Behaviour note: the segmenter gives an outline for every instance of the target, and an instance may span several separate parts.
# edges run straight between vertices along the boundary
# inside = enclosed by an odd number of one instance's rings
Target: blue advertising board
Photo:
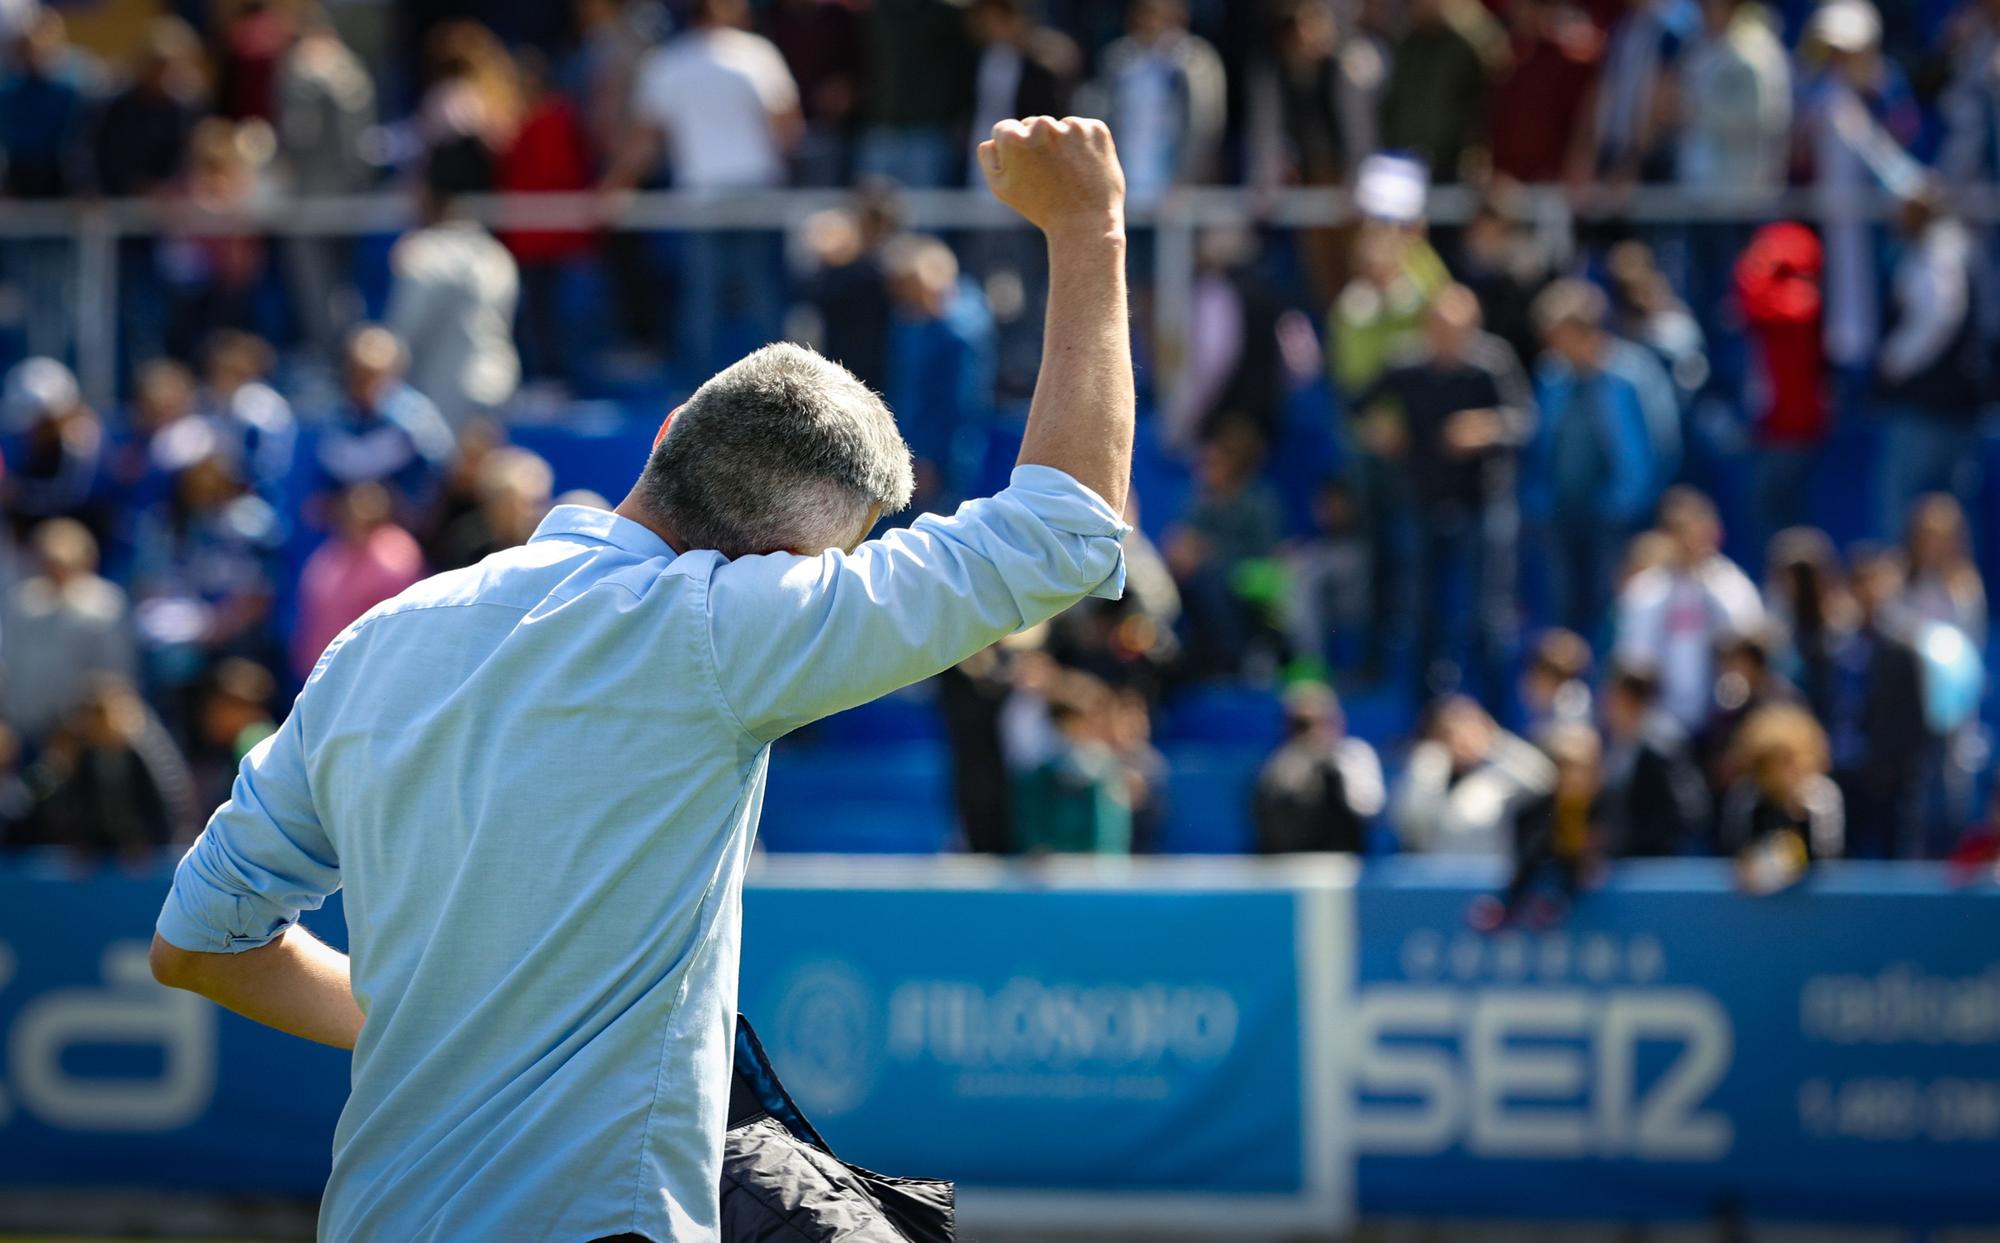
[[[1937,868],[1851,864],[1826,869],[1801,890],[1764,899],[1738,895],[1713,861],[1621,867],[1558,927],[1480,935],[1466,927],[1467,904],[1499,878],[1460,862],[1385,860],[1359,877],[1330,861],[1082,860],[1044,868],[965,859],[795,858],[767,859],[747,891],[741,1001],[800,1103],[844,1155],[877,1168],[960,1179],[968,1222],[1145,1228],[1147,1222],[1323,1233],[1360,1212],[1492,1218],[1689,1219],[1726,1209],[1762,1220],[2000,1222],[2000,890],[1947,888]],[[48,860],[0,863],[0,1187],[169,1187],[183,1191],[311,1195],[320,1187],[347,1078],[346,1055],[273,1033],[149,981],[144,954],[167,871],[75,870]],[[338,903],[308,922],[339,943]]]
[[[1029,870],[967,860],[879,861],[797,857],[768,861],[746,893],[741,999],[789,1089],[842,1155],[875,1168],[958,1179],[967,1213],[1011,1220],[1260,1223],[1303,1230],[1345,1221],[1351,1160],[1336,1149],[1330,1004],[1340,984],[1349,872],[1336,865],[1195,864],[1103,871],[1086,861]],[[347,1055],[268,1031],[150,981],[145,950],[169,874],[0,866],[0,1186],[133,1186],[311,1195],[325,1182],[334,1123],[347,1090]],[[314,931],[342,944],[337,901],[307,919]]]
[[[1484,936],[1467,930],[1467,904],[1499,878],[1419,860],[1396,860],[1365,875],[1355,894],[1359,955],[1351,1022],[1352,1123],[1362,1212],[1631,1219],[1696,1216],[1727,1209],[1762,1218],[1919,1223],[2000,1221],[2000,905],[1995,889],[1948,891],[1938,869],[1853,863],[1826,870],[1804,889],[1760,899],[1733,893],[1726,870],[1710,861],[1664,862],[1633,870],[1585,897],[1559,928]]]
[[[772,859],[746,899],[741,1005],[759,1026],[778,1073],[846,1157],[875,1168],[946,1174],[1004,1203],[1013,1219],[1185,1224],[1191,1215],[1322,1228],[1345,1218],[1347,1160],[1334,1151],[1332,1002],[1345,960],[1347,870],[1326,865],[1184,860],[1135,872],[1126,866],[1005,868],[973,860],[929,861],[900,884],[878,862]]]

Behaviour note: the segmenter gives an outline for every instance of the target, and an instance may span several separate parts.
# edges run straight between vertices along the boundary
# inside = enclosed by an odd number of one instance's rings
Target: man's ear
[[[671,410],[661,424],[651,447],[656,451],[667,434],[672,424],[680,411],[681,406],[677,406]]]

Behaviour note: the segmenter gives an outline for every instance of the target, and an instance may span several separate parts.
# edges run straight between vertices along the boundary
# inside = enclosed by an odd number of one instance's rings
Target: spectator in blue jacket
[[[1632,364],[1633,352],[1619,347],[1606,329],[1607,299],[1599,288],[1577,279],[1556,282],[1536,300],[1535,318],[1546,348],[1535,383],[1540,420],[1524,455],[1523,507],[1542,532],[1558,622],[1585,634],[1597,629],[1606,612],[1616,552],[1652,511],[1662,485],[1655,437],[1647,412],[1651,379]]]
[[[454,436],[437,408],[403,379],[406,354],[396,335],[379,326],[364,326],[350,336],[345,363],[345,401],[332,422],[322,430],[317,447],[317,494],[341,491],[360,483],[382,483],[396,496],[398,521],[413,522],[428,509],[456,447]]]
[[[912,236],[891,243],[885,261],[893,309],[887,353],[886,398],[898,415],[916,460],[917,487],[915,511],[948,508],[973,492],[991,414],[998,340],[992,313],[980,288],[961,277],[954,253],[936,238]]]

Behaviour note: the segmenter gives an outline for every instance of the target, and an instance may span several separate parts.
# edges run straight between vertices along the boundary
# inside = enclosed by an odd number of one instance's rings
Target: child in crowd
[[[1828,735],[1806,710],[1786,704],[1762,708],[1747,720],[1737,738],[1738,768],[1744,774],[1725,799],[1719,827],[1719,845],[1735,859],[1739,886],[1750,893],[1772,893],[1801,881],[1812,861],[1841,856],[1845,842],[1844,807],[1840,790],[1829,776]]]

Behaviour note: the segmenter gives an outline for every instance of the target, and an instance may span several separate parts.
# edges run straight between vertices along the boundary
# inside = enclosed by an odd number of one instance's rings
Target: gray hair
[[[713,549],[730,558],[759,553],[844,546],[859,533],[873,506],[892,513],[909,505],[914,486],[911,454],[883,400],[843,367],[802,346],[782,342],[762,348],[709,379],[685,403],[649,458],[637,489],[646,506],[690,549]]]

